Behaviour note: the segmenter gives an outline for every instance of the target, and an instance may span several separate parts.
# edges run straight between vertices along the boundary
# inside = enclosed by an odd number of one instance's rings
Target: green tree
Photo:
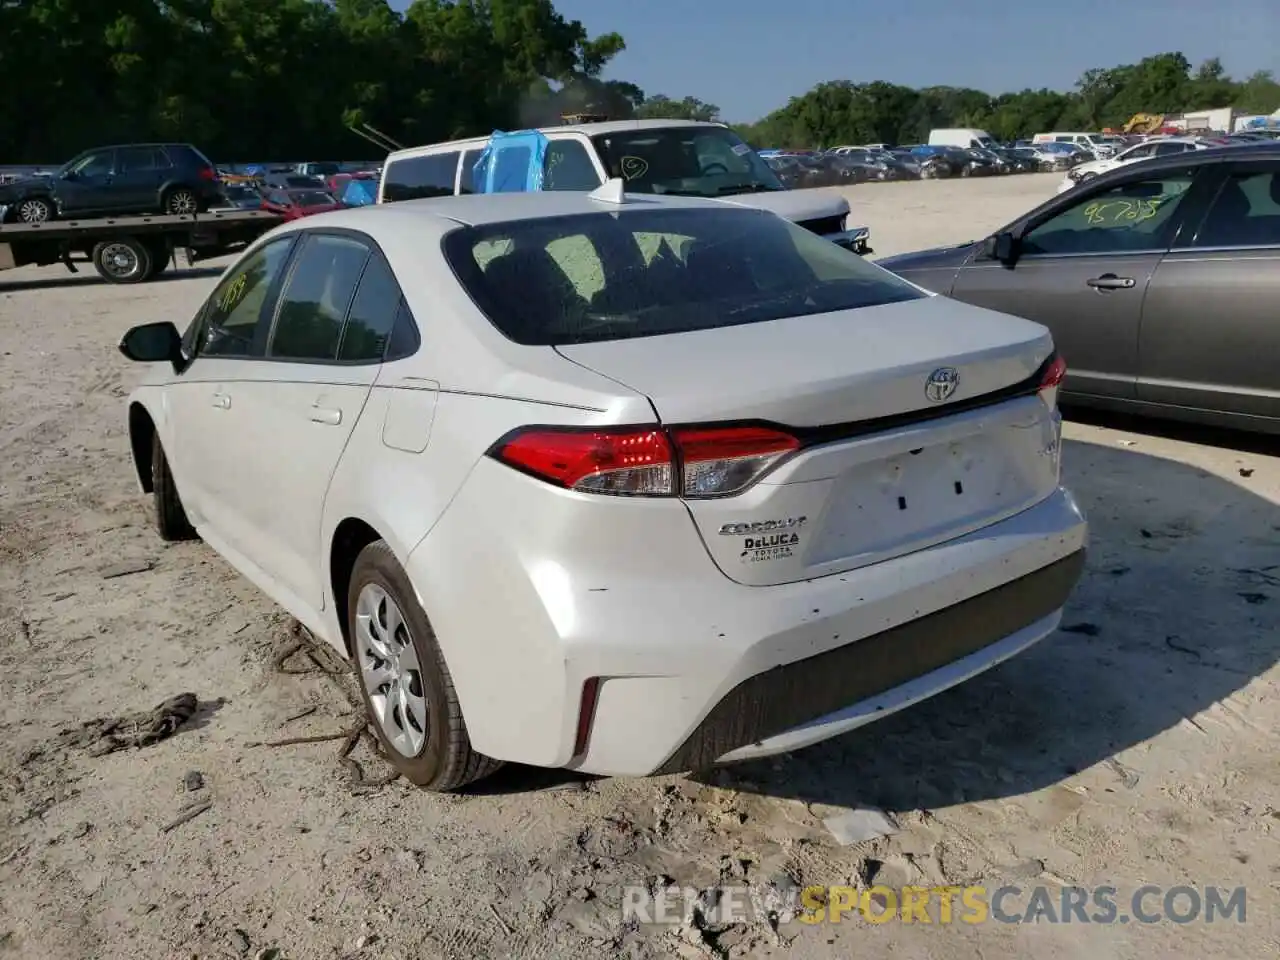
[[[635,116],[644,119],[678,119],[709,122],[719,121],[720,108],[713,104],[707,103],[695,97],[687,96],[678,101],[661,94],[644,99],[635,109]]]
[[[1253,74],[1241,83],[1236,105],[1243,113],[1260,114],[1272,114],[1280,109],[1280,82],[1277,82],[1271,71],[1262,70]]]
[[[385,0],[116,0],[112,4],[61,0],[0,0],[0,87],[12,93],[0,101],[0,138],[6,163],[54,162],[95,144],[142,139],[189,139],[219,159],[254,160],[344,156],[369,150],[346,127],[367,122],[401,141],[418,143],[518,126],[528,101],[602,94],[616,110],[633,110],[644,94],[624,81],[600,81],[602,70],[626,44],[616,32],[592,38],[580,22],[563,18],[550,0],[416,0],[403,15],[392,10]]]

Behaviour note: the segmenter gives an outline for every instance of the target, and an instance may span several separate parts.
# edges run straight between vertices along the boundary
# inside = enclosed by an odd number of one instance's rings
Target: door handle
[[[224,409],[229,409],[231,405],[231,399],[229,395],[217,393],[213,395],[211,402],[215,408]]]
[[[1120,277],[1114,274],[1108,273],[1086,281],[1088,286],[1098,290],[1131,289],[1137,284],[1133,278],[1125,277]]]
[[[323,408],[314,405],[311,409],[310,420],[314,422],[329,425],[340,425],[342,421],[342,411],[338,409]]]

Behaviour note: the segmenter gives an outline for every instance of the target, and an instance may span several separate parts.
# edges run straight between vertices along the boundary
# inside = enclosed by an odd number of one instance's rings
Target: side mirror
[[[146,363],[171,362],[177,371],[183,362],[180,334],[174,324],[167,320],[133,327],[125,333],[119,343],[119,350],[128,360]]]
[[[75,170],[66,170],[60,174],[60,179],[67,180],[73,180],[77,179],[78,175]]]
[[[983,253],[986,258],[996,260],[1010,267],[1017,261],[1019,243],[1011,232],[1003,232],[987,238],[984,242]]]

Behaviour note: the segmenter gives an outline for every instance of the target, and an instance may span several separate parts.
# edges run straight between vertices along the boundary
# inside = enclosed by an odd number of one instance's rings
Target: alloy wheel
[[[168,211],[173,214],[178,215],[192,214],[197,212],[197,200],[194,194],[185,190],[179,190],[170,195],[168,202]]]
[[[387,740],[398,753],[409,758],[417,757],[425,746],[428,730],[428,703],[418,654],[402,612],[393,598],[379,584],[369,583],[363,586],[357,598],[355,642],[358,668],[376,720]]]
[[[48,221],[51,216],[51,207],[46,201],[38,199],[29,199],[21,203],[18,208],[18,219],[24,223],[36,223]]]

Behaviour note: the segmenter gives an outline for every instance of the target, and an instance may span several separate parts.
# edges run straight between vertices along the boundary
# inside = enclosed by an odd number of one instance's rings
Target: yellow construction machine
[[[1123,125],[1122,130],[1123,134],[1148,134],[1156,132],[1164,126],[1165,116],[1145,113],[1137,113]]]

